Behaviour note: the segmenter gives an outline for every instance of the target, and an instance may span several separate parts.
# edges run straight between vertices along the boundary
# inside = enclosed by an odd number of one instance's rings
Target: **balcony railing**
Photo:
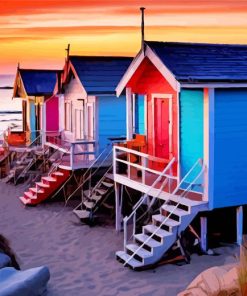
[[[55,136],[48,133],[46,136],[46,140],[45,144],[49,146],[54,148],[55,150],[60,151],[63,155],[63,163],[61,164],[72,169],[86,168],[95,160],[96,154],[96,141],[87,139],[71,141],[62,139],[60,134]]]
[[[153,183],[170,162],[170,160],[157,157],[138,151],[124,147],[119,146],[115,145],[113,150],[114,166],[114,176],[118,175],[126,177],[130,180],[139,182],[140,184],[151,186]],[[163,176],[169,179],[167,186],[167,190],[170,192],[171,189],[176,186],[177,182],[176,169],[176,161],[169,169],[168,173]]]

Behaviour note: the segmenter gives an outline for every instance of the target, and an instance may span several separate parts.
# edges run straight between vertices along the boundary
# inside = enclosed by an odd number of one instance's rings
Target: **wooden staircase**
[[[153,265],[159,261],[163,256],[173,245],[177,241],[178,237],[189,225],[198,213],[199,211],[206,210],[208,204],[204,202],[195,201],[185,198],[180,201],[179,196],[173,196],[169,195],[163,205],[161,206],[159,214],[153,215],[152,218],[152,222],[142,227],[142,232],[140,233],[134,234],[133,242],[126,245],[125,251],[120,251],[116,252],[116,257],[118,261],[135,270],[147,268],[148,266]]]
[[[90,190],[87,190],[83,192],[82,202],[73,210],[73,213],[81,220],[85,220],[92,219],[92,218],[94,214],[100,206],[114,189],[114,183],[112,174],[111,174],[107,171],[104,175],[98,182],[95,187]]]
[[[70,171],[58,168],[58,170],[50,173],[50,174],[45,177],[42,177],[40,182],[36,182],[34,187],[29,188],[28,192],[24,192],[24,195],[19,198],[24,205],[36,205],[51,197],[64,183],[70,176]]]
[[[174,160],[173,158],[168,165],[141,199],[136,204],[133,208],[132,213],[123,219],[124,231],[124,250],[116,252],[116,257],[118,261],[135,270],[144,269],[157,263],[165,254],[177,241],[182,231],[186,229],[199,212],[208,210],[208,202],[202,201],[203,193],[199,193],[202,199],[198,200],[189,199],[194,194],[194,189],[200,187],[203,191],[204,186],[203,181],[204,170],[205,168],[201,159],[197,161],[179,183],[174,190],[166,192],[165,186],[170,177],[167,173]],[[147,225],[143,225],[140,233],[136,232],[139,226],[135,223],[139,221],[137,218],[137,211],[142,205],[147,204],[147,198],[152,195],[152,200],[146,212],[148,214],[154,202],[158,200],[162,204],[158,209],[158,214],[153,214]],[[164,177],[158,192],[155,186],[160,182],[162,177]],[[132,226],[131,238],[127,238]],[[156,192],[153,196],[154,188]],[[128,221],[131,223],[128,226]]]

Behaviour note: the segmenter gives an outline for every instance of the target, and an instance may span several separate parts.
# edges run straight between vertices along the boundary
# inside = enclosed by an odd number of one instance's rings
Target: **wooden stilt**
[[[121,225],[122,219],[122,188],[120,188],[123,186],[115,182],[115,216],[115,227],[117,232],[121,231],[122,227]]]
[[[200,218],[201,230],[201,249],[206,252],[208,247],[207,244],[207,217],[204,216]]]
[[[242,244],[243,240],[243,206],[240,206],[236,208],[236,228],[237,240],[237,244],[240,245]]]

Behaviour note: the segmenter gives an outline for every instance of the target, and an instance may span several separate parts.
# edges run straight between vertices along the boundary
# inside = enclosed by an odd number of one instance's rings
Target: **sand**
[[[220,256],[203,256],[193,255],[191,263],[183,266],[169,265],[164,265],[153,270],[136,272],[124,267],[115,260],[115,251],[122,249],[123,233],[117,234],[114,229],[114,225],[99,226],[91,228],[80,224],[74,216],[70,207],[64,208],[62,202],[55,202],[43,204],[32,208],[24,208],[18,198],[23,191],[22,187],[0,183],[0,232],[5,235],[11,240],[12,246],[18,255],[22,269],[43,265],[50,267],[51,279],[48,286],[47,296],[54,296],[100,295],[111,296],[153,295],[172,296],[185,289],[198,274],[209,267],[237,262],[234,256],[238,250],[236,246],[229,246],[216,249]]]

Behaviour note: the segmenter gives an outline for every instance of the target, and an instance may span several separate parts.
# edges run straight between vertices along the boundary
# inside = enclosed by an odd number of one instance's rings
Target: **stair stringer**
[[[134,239],[132,244],[127,244],[125,251],[116,252],[116,258],[120,261],[125,265],[133,269],[141,269],[154,264],[157,263],[174,244],[177,240],[182,231],[186,229],[194,219],[200,211],[205,210],[206,206],[206,202],[197,202],[193,205],[189,205],[187,198],[183,201],[187,207],[187,211],[183,210],[184,214],[180,216],[179,221],[174,220],[170,218],[168,219],[176,222],[173,223],[179,222],[179,224],[174,226],[168,226],[166,222],[164,222],[164,226],[168,229],[164,230],[162,226],[157,232],[148,230],[148,228],[152,228],[157,227],[155,223],[154,214],[152,217],[152,224],[149,224],[142,227],[142,233],[134,235]],[[146,237],[150,237],[154,232],[154,234],[148,242]],[[162,207],[166,208],[163,204],[160,209],[160,213],[162,213]],[[142,239],[143,234],[146,239]],[[182,202],[179,206],[184,205]],[[166,219],[164,215],[164,220]]]

